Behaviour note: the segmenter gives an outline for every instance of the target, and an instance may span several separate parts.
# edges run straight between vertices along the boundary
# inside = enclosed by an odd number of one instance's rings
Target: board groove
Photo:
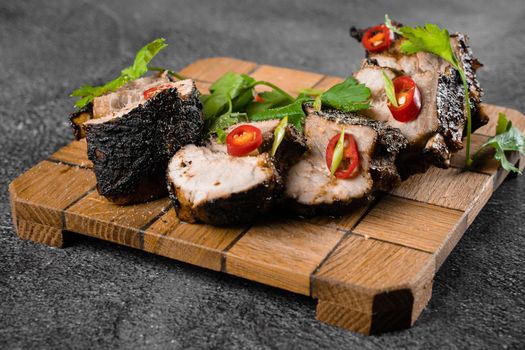
[[[424,174],[416,175],[388,194],[381,194],[372,202],[341,218],[318,217],[299,220],[270,217],[251,225],[223,228],[180,222],[170,201],[165,198],[142,204],[120,207],[107,201],[95,191],[96,183],[86,151],[86,141],[72,142],[20,176],[9,185],[13,224],[20,238],[58,247],[64,246],[64,231],[70,231],[129,246],[159,255],[317,298],[317,319],[365,334],[374,334],[412,326],[431,296],[433,278],[436,272],[483,207],[508,174],[489,158],[475,167],[472,172],[462,172],[464,152],[454,155],[449,170],[433,169]],[[248,74],[258,79],[274,82],[295,96],[301,88],[325,89],[343,80],[342,78],[255,63],[226,57],[197,60],[179,72],[195,80],[200,91],[206,94],[213,81],[228,71]],[[517,111],[501,107],[485,105],[491,122],[472,135],[474,151],[493,134],[498,112],[504,112],[521,131],[525,130],[525,118]],[[522,170],[525,166],[525,158],[514,152],[509,158]]]

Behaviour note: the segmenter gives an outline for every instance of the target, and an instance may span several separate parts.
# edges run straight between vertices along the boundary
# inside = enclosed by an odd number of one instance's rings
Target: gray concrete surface
[[[523,66],[525,53],[525,3],[521,1],[434,1],[430,2],[356,1],[124,1],[0,1],[0,348],[283,348],[411,348],[472,349],[519,348],[525,347],[525,279],[524,176],[507,181],[492,198],[436,276],[432,300],[412,329],[369,338],[315,321],[314,300],[93,239],[81,238],[75,245],[61,251],[18,239],[12,227],[6,188],[12,179],[71,140],[66,115],[73,107],[67,93],[84,83],[103,83],[131,61],[135,51],[147,41],[164,35],[171,46],[156,59],[158,65],[179,69],[198,58],[223,55],[342,76],[357,68],[362,48],[348,38],[348,26],[380,22],[384,13],[409,24],[432,22],[470,33],[474,50],[486,66],[479,74],[488,102],[525,110],[525,75]]]

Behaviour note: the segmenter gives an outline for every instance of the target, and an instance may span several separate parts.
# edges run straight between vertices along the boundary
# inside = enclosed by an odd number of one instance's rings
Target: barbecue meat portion
[[[395,163],[398,155],[407,145],[407,140],[398,130],[388,126],[383,122],[376,121],[361,117],[355,114],[349,114],[336,111],[330,111],[316,112],[307,106],[308,114],[305,121],[305,133],[309,150],[303,156],[300,161],[290,168],[286,182],[286,195],[293,208],[301,214],[310,215],[321,212],[334,215],[338,215],[351,208],[354,204],[369,200],[375,190],[389,191],[401,181]],[[328,143],[333,136],[340,134],[344,125],[345,132],[351,134],[357,142],[360,160],[358,173],[354,178],[340,179],[331,176],[326,163],[326,151]]]
[[[84,123],[92,119],[96,119],[104,117],[110,114],[116,113],[128,106],[135,105],[140,102],[144,102],[143,92],[152,87],[171,82],[167,72],[160,73],[162,74],[137,79],[129,82],[116,91],[94,98],[93,102],[84,108],[71,114],[70,119],[71,124],[76,139],[80,139],[86,137],[85,127]]]
[[[450,164],[450,155],[463,148],[463,138],[467,122],[465,97],[459,73],[446,61],[431,53],[421,52],[411,55],[402,54],[399,47],[404,39],[395,34],[396,39],[388,50],[378,53],[369,53],[360,70],[354,74],[357,80],[367,85],[372,91],[372,108],[364,113],[367,117],[386,122],[393,127],[399,128],[409,141],[407,152],[403,155],[404,161],[400,163],[400,173],[404,179],[413,173],[425,171],[431,164],[446,169]],[[409,75],[416,83],[421,93],[422,101],[422,109],[417,119],[406,123],[395,121],[388,108],[382,75],[382,69],[391,79],[401,75]],[[472,122],[473,130],[487,123],[488,119],[481,105],[482,90],[476,76],[476,71],[481,65],[473,56],[466,36],[462,34],[455,34],[450,37],[452,47],[466,74],[472,110]],[[360,41],[364,30],[353,29],[350,34]]]
[[[204,146],[189,145],[182,148],[170,161],[167,176],[170,193],[179,218],[188,222],[202,222],[215,225],[229,225],[249,222],[268,210],[281,199],[287,167],[297,161],[306,149],[306,143],[303,136],[298,133],[291,124],[286,127],[284,138],[274,158],[270,154],[274,138],[273,131],[280,121],[273,120],[248,124],[261,128],[264,143],[258,149],[246,156],[241,157],[229,156],[226,145],[213,140]]]
[[[89,158],[94,164],[93,169],[97,179],[97,188],[99,193],[117,204],[131,204],[152,200],[166,194],[165,173],[170,158],[184,145],[202,142],[204,125],[199,94],[192,79],[167,84],[148,100],[141,99],[128,105],[124,108],[101,118],[89,120],[85,123]]]

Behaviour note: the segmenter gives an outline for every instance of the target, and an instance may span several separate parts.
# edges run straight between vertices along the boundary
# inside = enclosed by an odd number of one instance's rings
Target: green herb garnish
[[[71,96],[80,98],[75,103],[75,107],[80,109],[86,107],[89,103],[93,102],[94,98],[101,96],[110,92],[114,92],[127,83],[131,81],[139,78],[145,74],[148,70],[148,64],[159,52],[167,46],[165,43],[165,39],[159,38],[146,45],[138,51],[132,65],[122,70],[120,76],[101,86],[92,86],[86,85],[72,92]]]
[[[306,115],[303,109],[304,102],[312,102],[314,110],[320,110],[321,106],[327,106],[345,112],[350,112],[369,108],[368,101],[371,95],[370,90],[363,84],[359,84],[355,78],[350,77],[341,83],[335,85],[323,93],[319,94],[318,90],[301,90],[303,91],[294,102],[281,107],[268,109],[249,116],[251,120],[258,121],[276,119],[280,119],[287,115],[290,123],[296,127],[298,131],[302,132],[303,128],[304,119]],[[318,97],[312,98],[313,93]]]
[[[348,77],[346,80],[333,86],[321,95],[322,104],[344,112],[351,112],[359,110],[370,108],[368,101],[371,95],[370,89],[363,84],[359,84],[357,80],[352,77]]]
[[[508,120],[504,113],[499,113],[498,122],[496,128],[496,135],[483,144],[480,149],[473,155],[473,161],[475,161],[479,155],[481,150],[488,147],[493,148],[495,152],[494,158],[500,162],[503,169],[507,171],[510,171],[521,174],[521,171],[508,161],[505,154],[505,151],[516,151],[525,156],[525,138],[516,127],[512,126],[512,122]]]
[[[274,137],[271,154],[273,156],[275,156],[276,152],[284,137],[286,131],[286,127],[288,123],[288,116],[284,116],[286,117],[282,118],[278,125],[274,131]]]
[[[395,89],[392,81],[385,72],[386,71],[382,70],[382,74],[384,83],[384,87],[386,95],[392,105],[397,108],[399,106],[398,103],[395,92]]]
[[[335,146],[331,164],[330,169],[330,174],[333,176],[337,170],[341,163],[343,158],[344,148],[345,131],[345,127],[343,126],[340,136]]]

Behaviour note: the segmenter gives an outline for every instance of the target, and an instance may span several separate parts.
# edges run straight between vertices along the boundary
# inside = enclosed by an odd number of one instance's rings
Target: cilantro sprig
[[[286,92],[272,83],[265,81],[257,81],[247,75],[228,72],[211,86],[209,95],[202,95],[203,109],[207,127],[208,133],[217,135],[220,143],[225,139],[225,129],[234,124],[247,120],[258,121],[287,118],[288,122],[292,124],[302,133],[305,114],[303,107],[304,102],[313,102],[314,107],[317,111],[324,105],[346,112],[355,111],[369,107],[368,101],[371,93],[367,87],[351,77],[324,92],[314,89],[305,89],[301,91],[298,97],[294,98]],[[254,88],[259,85],[264,85],[273,89],[258,94],[259,100],[254,100]]]
[[[454,69],[458,70],[462,83],[466,102],[467,122],[466,162],[464,167],[468,168],[472,165],[472,159],[470,154],[471,144],[472,123],[470,100],[469,93],[469,89],[465,73],[461,65],[452,48],[450,41],[450,35],[447,29],[441,28],[434,24],[427,24],[424,26],[415,26],[417,27],[404,26],[400,28],[396,28],[391,22],[387,14],[385,17],[385,25],[406,39],[400,44],[400,49],[403,53],[410,54],[414,54],[418,52],[428,52],[437,55],[450,63]]]
[[[505,153],[507,151],[516,151],[525,156],[525,138],[516,127],[513,126],[511,121],[507,119],[506,115],[503,113],[499,113],[497,126],[496,127],[496,135],[485,142],[477,152],[473,155],[473,162],[475,162],[482,153],[482,151],[491,148],[495,151],[494,158],[500,162],[503,169],[507,171],[515,172],[521,174],[521,171],[510,162],[508,160]]]
[[[127,83],[131,81],[139,78],[145,74],[148,70],[163,70],[159,68],[149,68],[148,65],[153,58],[162,50],[167,46],[164,38],[159,38],[147,44],[138,51],[132,65],[122,70],[120,76],[101,86],[93,86],[87,85],[75,90],[71,93],[71,96],[80,98],[75,103],[75,107],[80,109],[85,107],[93,101],[95,97],[101,96],[110,92],[114,92]]]

